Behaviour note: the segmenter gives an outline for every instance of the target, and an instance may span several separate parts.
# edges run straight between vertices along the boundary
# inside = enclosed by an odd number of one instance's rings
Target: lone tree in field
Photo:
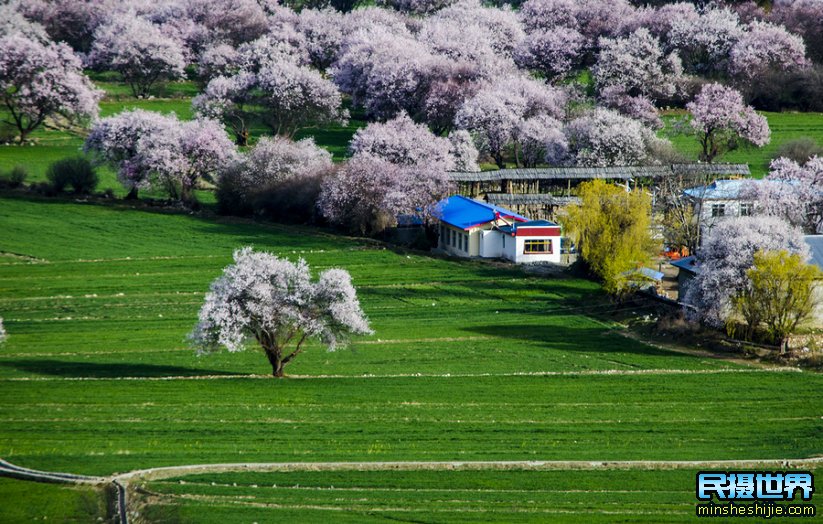
[[[372,333],[358,300],[348,272],[341,269],[330,269],[322,272],[316,282],[312,281],[308,264],[301,258],[296,264],[264,252],[254,252],[249,246],[234,252],[234,261],[212,285],[199,314],[199,322],[189,337],[200,352],[213,352],[224,346],[229,352],[244,351],[249,340],[254,339],[262,348],[272,367],[274,377],[284,377],[284,367],[305,349],[304,345],[308,339],[317,338],[331,351],[345,344],[347,334],[368,334]]]
[[[711,163],[714,159],[726,152],[737,149],[742,143],[762,147],[770,142],[770,132],[766,118],[756,113],[752,107],[745,105],[741,94],[733,89],[714,83],[705,85],[695,99],[686,106],[692,116],[690,124],[701,146],[700,160]]]
[[[7,335],[3,325],[3,320],[1,316],[0,318],[0,344],[4,343],[7,338]]]

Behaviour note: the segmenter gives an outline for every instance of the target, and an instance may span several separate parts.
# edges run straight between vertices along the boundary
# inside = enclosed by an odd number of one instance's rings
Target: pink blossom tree
[[[480,168],[477,162],[479,153],[475,146],[470,134],[464,130],[455,130],[448,135],[450,146],[449,154],[453,160],[452,170],[464,172],[479,172]]]
[[[417,216],[427,220],[434,216],[436,203],[452,191],[453,186],[445,171],[436,167],[424,165],[402,166],[368,154],[357,154],[333,175],[324,180],[318,203],[320,211],[327,220],[356,234],[376,235],[396,223],[397,216],[403,214]]]
[[[596,167],[638,165],[645,164],[651,160],[651,150],[662,140],[657,138],[652,131],[639,122],[623,116],[612,110],[597,107],[590,113],[573,120],[566,126],[565,131],[568,142],[569,154],[574,165]]]
[[[820,22],[823,18],[823,3],[817,0],[775,0],[768,18],[773,22],[785,26],[791,33],[801,36],[805,43],[809,57],[813,61],[817,63],[823,63],[823,26]]]
[[[730,72],[745,79],[751,79],[770,70],[791,71],[801,69],[808,65],[805,55],[805,46],[802,37],[790,33],[783,27],[764,22],[753,22],[730,50]]]
[[[538,115],[522,122],[518,127],[516,134],[519,154],[522,164],[526,167],[535,167],[539,164],[546,163],[553,165],[563,164],[567,160],[568,150],[568,142],[563,130],[563,124],[558,120],[546,115]]]
[[[685,296],[685,302],[690,308],[686,310],[690,317],[720,328],[732,312],[732,300],[747,284],[746,271],[753,266],[755,253],[767,246],[771,250],[783,250],[800,255],[805,261],[809,256],[808,246],[804,240],[801,230],[776,217],[738,217],[722,221],[706,236],[697,257],[699,273],[689,284]]]
[[[420,114],[435,59],[428,47],[410,36],[397,35],[393,29],[378,26],[357,31],[346,39],[337,60],[330,69],[331,75],[340,90],[352,96],[353,102],[363,107],[370,118],[388,119],[403,111],[412,114]]]
[[[284,377],[284,368],[304,350],[307,340],[317,339],[331,351],[346,344],[348,335],[373,333],[359,303],[349,272],[336,268],[324,270],[314,282],[308,264],[301,258],[296,264],[266,252],[255,252],[249,247],[235,251],[234,260],[211,285],[199,314],[199,321],[189,337],[200,353],[210,353],[225,347],[230,353],[244,350],[252,339],[261,347],[271,366],[274,378]]]
[[[380,0],[377,5],[384,5],[395,9],[402,12],[414,14],[428,14],[443,8],[455,2],[457,0]]]
[[[181,122],[172,116],[173,124],[161,132],[149,133],[141,137],[137,145],[143,162],[151,174],[150,183],[163,188],[173,198],[188,204],[195,203],[194,190],[200,180],[215,180],[215,176],[223,166],[234,160],[236,151],[220,123],[214,120],[203,119]]]
[[[760,148],[770,142],[770,132],[766,118],[756,113],[753,108],[744,104],[741,94],[736,90],[715,83],[705,85],[695,99],[686,106],[691,114],[690,124],[701,146],[700,160],[711,162],[725,152],[736,149],[742,144],[750,144]]]
[[[261,137],[254,147],[238,157],[235,167],[230,171],[236,176],[232,183],[246,193],[272,186],[294,177],[311,176],[332,169],[332,156],[328,151],[317,146],[311,137],[296,142],[280,136],[274,137]]]
[[[561,26],[549,30],[539,29],[527,34],[514,53],[515,60],[521,68],[538,71],[549,79],[562,79],[582,64],[585,39],[577,30]]]
[[[303,9],[299,14],[299,18],[296,25],[296,30],[304,36],[304,46],[313,66],[321,70],[327,69],[335,60],[343,42],[345,19],[343,14],[331,8],[326,8],[321,10],[309,9]]]
[[[561,90],[534,79],[516,76],[505,78],[481,88],[478,93],[463,104],[455,117],[457,126],[472,133],[479,150],[490,155],[501,168],[505,167],[504,152],[515,141],[517,128],[526,119],[539,115],[545,115],[557,118],[565,117],[565,108],[568,96]]]
[[[138,16],[133,12],[116,15],[95,30],[94,39],[89,56],[89,63],[99,69],[105,69],[119,72],[131,88],[134,96],[146,96],[153,85],[159,81],[179,78],[183,76],[185,60],[179,43],[163,34],[157,26]]]
[[[23,4],[19,1],[11,1],[0,4],[0,38],[18,34],[42,44],[49,44],[50,38],[43,25],[37,21],[36,17],[31,16],[32,9],[25,9]],[[23,15],[25,10],[26,16]]]
[[[317,71],[300,65],[285,55],[280,55],[280,59],[265,62],[256,72],[243,69],[231,77],[216,77],[209,82],[204,91],[192,101],[193,111],[202,116],[222,120],[232,127],[239,145],[246,145],[248,138],[248,120],[253,117],[260,118],[274,133],[290,137],[299,129],[312,125],[344,124],[348,118],[348,113],[342,106],[342,97],[334,84],[327,80]]]
[[[92,128],[84,144],[84,150],[94,155],[99,161],[107,164],[116,169],[119,182],[129,191],[129,198],[136,198],[140,189],[148,189],[151,184],[149,179],[151,172],[150,166],[146,159],[141,140],[145,136],[170,132],[175,120],[159,113],[139,109],[135,109],[98,120]]]
[[[669,44],[672,48],[677,50],[687,71],[700,74],[713,74],[722,73],[727,70],[730,51],[743,34],[745,30],[740,26],[737,14],[725,8],[712,8],[703,12],[696,21],[686,17],[678,18],[672,22],[669,34]]]
[[[181,123],[174,115],[169,116],[142,110],[133,110],[102,119],[96,123],[86,141],[84,149],[96,156],[101,160],[117,167],[119,180],[130,192],[132,197],[136,196],[137,190],[158,187],[165,189],[171,196],[187,203],[193,203],[193,190],[198,180],[212,178],[226,164],[234,160],[236,150],[217,121],[204,119]]]
[[[431,165],[444,170],[454,167],[454,161],[451,157],[450,152],[451,144],[447,138],[434,136],[425,125],[414,123],[407,114],[402,113],[396,117],[384,123],[374,122],[356,132],[351,141],[349,148],[353,155],[368,155],[380,158],[397,165],[405,166],[424,165]]]
[[[83,73],[80,60],[66,44],[42,44],[18,34],[0,38],[0,97],[8,114],[7,123],[12,125],[18,130],[20,143],[24,142],[29,134],[47,121],[56,126],[93,119],[98,114],[98,103],[102,95]]]
[[[802,165],[792,160],[780,157],[771,162],[769,175],[763,180],[750,183],[748,196],[756,201],[755,210],[757,214],[780,217],[794,226],[800,227],[809,234],[818,234],[823,232],[823,158],[815,156]]]
[[[620,89],[629,96],[641,96],[653,99],[660,97],[670,97],[675,93],[682,71],[680,59],[674,54],[664,54],[659,41],[645,28],[640,28],[624,38],[602,38],[599,43],[600,51],[597,56],[597,60],[592,70],[596,87],[599,91]]]

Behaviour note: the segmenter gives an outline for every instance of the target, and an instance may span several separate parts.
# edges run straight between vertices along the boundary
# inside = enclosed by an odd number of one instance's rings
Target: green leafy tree
[[[595,275],[602,279],[607,292],[616,294],[623,290],[625,282],[623,274],[644,264],[653,254],[657,246],[651,231],[651,197],[640,189],[628,191],[624,188],[610,184],[602,180],[594,180],[579,185],[580,203],[568,206],[565,211],[564,225],[566,233],[577,246],[581,257]]]
[[[823,276],[816,266],[805,263],[801,255],[781,251],[760,251],[754,255],[754,265],[746,273],[749,283],[734,299],[735,308],[745,321],[747,327],[746,338],[750,340],[759,329],[763,329],[769,341],[781,345],[789,335],[795,332],[800,325],[811,316],[819,301],[814,292],[815,281]]]

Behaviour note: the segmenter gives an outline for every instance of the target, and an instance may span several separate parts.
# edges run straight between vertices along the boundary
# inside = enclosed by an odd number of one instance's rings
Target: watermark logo
[[[787,501],[810,501],[815,490],[813,473],[806,471],[787,472],[761,471],[704,471],[696,474],[696,493],[697,499],[704,502],[696,505],[696,516],[701,517],[756,517],[768,519],[772,517],[815,517],[816,509],[813,504],[793,503],[783,503]]]

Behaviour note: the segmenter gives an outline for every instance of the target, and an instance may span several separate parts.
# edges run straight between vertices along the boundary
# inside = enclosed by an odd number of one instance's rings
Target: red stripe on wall
[[[528,228],[518,227],[516,231],[516,236],[521,237],[545,237],[552,236],[556,237],[561,235],[560,227],[530,227]]]

